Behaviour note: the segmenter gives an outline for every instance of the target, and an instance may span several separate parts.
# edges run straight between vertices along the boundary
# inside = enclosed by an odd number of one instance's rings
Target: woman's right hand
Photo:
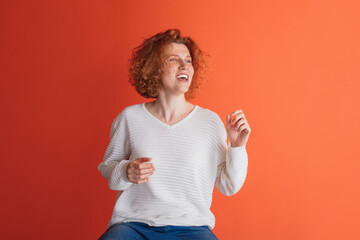
[[[127,167],[126,171],[128,180],[133,183],[138,184],[146,183],[151,175],[153,174],[155,169],[152,163],[148,163],[153,159],[144,157],[145,158],[138,158],[130,162],[127,166]]]

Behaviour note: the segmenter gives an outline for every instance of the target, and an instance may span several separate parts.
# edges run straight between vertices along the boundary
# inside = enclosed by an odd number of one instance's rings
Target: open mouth
[[[177,79],[184,80],[188,80],[189,77],[187,76],[189,75],[184,74],[176,76]]]

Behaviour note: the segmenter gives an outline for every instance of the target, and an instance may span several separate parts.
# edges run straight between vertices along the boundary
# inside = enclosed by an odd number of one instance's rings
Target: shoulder
[[[142,107],[143,103],[139,104],[137,104],[128,106],[123,109],[118,115],[117,118],[124,116],[132,115],[133,114],[138,114],[141,110],[142,112],[143,105]]]
[[[121,111],[116,117],[113,122],[113,126],[116,128],[120,123],[128,122],[126,121],[133,116],[135,116],[139,114],[142,110],[143,106],[142,105],[144,104],[134,104],[136,105],[132,105],[128,106]]]
[[[198,112],[205,117],[209,117],[213,119],[220,120],[221,120],[218,114],[215,112],[211,110],[198,106]]]
[[[225,142],[227,137],[225,126],[219,115],[215,112],[211,110],[205,108],[199,107],[198,110],[198,116],[200,116],[201,126],[208,128],[209,131],[208,131],[211,136],[212,141],[223,144],[224,140]]]
[[[223,126],[223,123],[221,119],[217,113],[211,110],[198,106],[198,115],[202,118],[207,119],[207,121],[214,123],[214,124],[219,126]]]
[[[138,113],[143,107],[143,103],[139,103],[141,104],[137,104],[128,106],[125,108],[124,109],[120,114],[123,113],[123,114],[127,114]]]

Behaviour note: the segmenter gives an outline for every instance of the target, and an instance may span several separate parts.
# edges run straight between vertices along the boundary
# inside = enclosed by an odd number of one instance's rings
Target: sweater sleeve
[[[245,146],[245,145],[238,147],[232,147],[229,141],[229,147],[226,146],[226,142],[227,136],[226,131],[222,123],[222,130],[221,145],[220,149],[221,153],[221,161],[218,167],[217,171],[217,175],[215,184],[219,191],[225,195],[229,196],[233,195],[238,192],[243,185],[247,174],[248,160],[247,152]]]
[[[130,150],[128,138],[128,131],[124,111],[113,121],[110,132],[110,142],[107,148],[102,162],[99,164],[98,169],[101,173],[108,181],[109,188],[112,190],[118,191],[125,190],[133,184],[127,180],[126,171],[127,164],[131,161],[127,160],[130,155]]]

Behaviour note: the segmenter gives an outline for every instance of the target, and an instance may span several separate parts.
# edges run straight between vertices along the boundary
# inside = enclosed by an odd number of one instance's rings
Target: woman
[[[110,141],[103,160],[98,168],[107,180],[110,188],[118,192],[112,217],[107,230],[99,239],[107,239],[217,239],[211,230],[215,224],[215,219],[210,209],[214,184],[225,195],[233,195],[240,189],[246,178],[248,160],[245,146],[251,130],[242,110],[237,110],[226,116],[226,131],[220,118],[216,113],[193,104],[188,101],[195,93],[200,83],[205,63],[202,52],[191,38],[180,36],[179,30],[171,29],[144,40],[143,44],[134,50],[129,75],[130,81],[141,95],[147,98],[155,98],[155,101],[126,107],[114,120],[111,128]],[[229,138],[229,148],[226,144],[227,134]]]

